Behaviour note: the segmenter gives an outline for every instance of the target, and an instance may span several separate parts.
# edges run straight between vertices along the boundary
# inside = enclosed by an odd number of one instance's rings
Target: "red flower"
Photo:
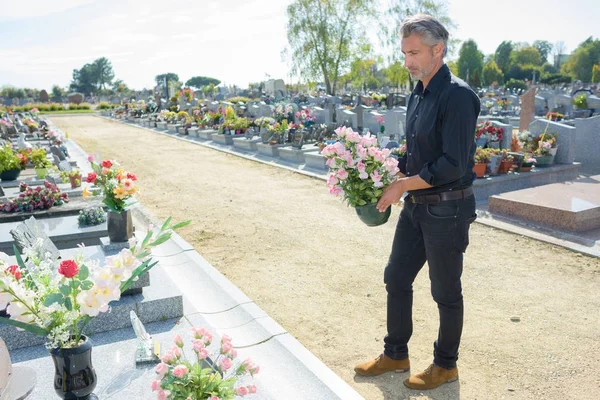
[[[61,262],[58,270],[58,274],[59,273],[67,278],[72,278],[79,273],[79,268],[75,262],[76,261],[70,260],[65,260]]]
[[[101,162],[101,167],[106,168],[111,168],[113,164],[112,163],[110,160],[105,160]]]
[[[128,172],[127,174],[127,178],[132,180],[135,181],[137,180],[137,178],[135,174],[131,173]]]
[[[20,269],[18,265],[12,265],[8,267],[7,267],[5,271],[6,271],[13,275],[14,277],[17,281],[20,280],[20,279],[22,275],[20,271]]]
[[[97,174],[94,172],[90,172],[87,177],[86,180],[86,182],[91,183],[95,183],[97,178]]]

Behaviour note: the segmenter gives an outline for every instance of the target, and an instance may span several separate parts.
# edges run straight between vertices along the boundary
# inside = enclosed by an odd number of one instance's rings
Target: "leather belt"
[[[473,190],[472,186],[462,190],[453,190],[435,194],[423,195],[416,196],[412,195],[409,195],[408,198],[412,202],[416,204],[439,203],[443,201],[456,200],[466,198],[473,195]]]

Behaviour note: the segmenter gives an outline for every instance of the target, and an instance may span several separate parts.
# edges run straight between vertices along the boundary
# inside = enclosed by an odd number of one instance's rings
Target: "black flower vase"
[[[108,236],[111,242],[127,242],[133,235],[133,223],[130,209],[125,211],[119,212],[108,211],[107,216],[107,226]]]
[[[97,378],[96,373],[92,364],[92,343],[90,339],[82,335],[81,338],[83,342],[80,346],[72,348],[60,348],[52,349],[50,352],[55,367],[54,386],[55,391],[60,398],[67,400],[90,400],[98,398],[92,393],[97,384]]]

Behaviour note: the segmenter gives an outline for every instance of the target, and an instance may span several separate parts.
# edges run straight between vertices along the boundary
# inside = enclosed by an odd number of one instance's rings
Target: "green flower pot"
[[[47,169],[45,168],[35,168],[36,177],[39,179],[45,179],[45,178],[47,174]]]
[[[385,224],[388,220],[391,213],[391,206],[383,213],[379,212],[376,207],[377,203],[372,203],[362,206],[356,206],[355,209],[358,216],[360,220],[368,226],[372,227],[381,225]]]
[[[536,156],[534,157],[536,161],[535,166],[538,167],[548,167],[554,164],[554,156],[552,155],[545,155],[543,156]]]

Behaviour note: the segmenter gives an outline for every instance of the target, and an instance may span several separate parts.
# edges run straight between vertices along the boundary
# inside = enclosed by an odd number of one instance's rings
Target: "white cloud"
[[[0,20],[16,20],[20,19],[44,16],[52,14],[59,13],[81,6],[93,3],[96,0],[40,0],[14,1],[6,0],[8,1],[3,1],[0,7]]]

